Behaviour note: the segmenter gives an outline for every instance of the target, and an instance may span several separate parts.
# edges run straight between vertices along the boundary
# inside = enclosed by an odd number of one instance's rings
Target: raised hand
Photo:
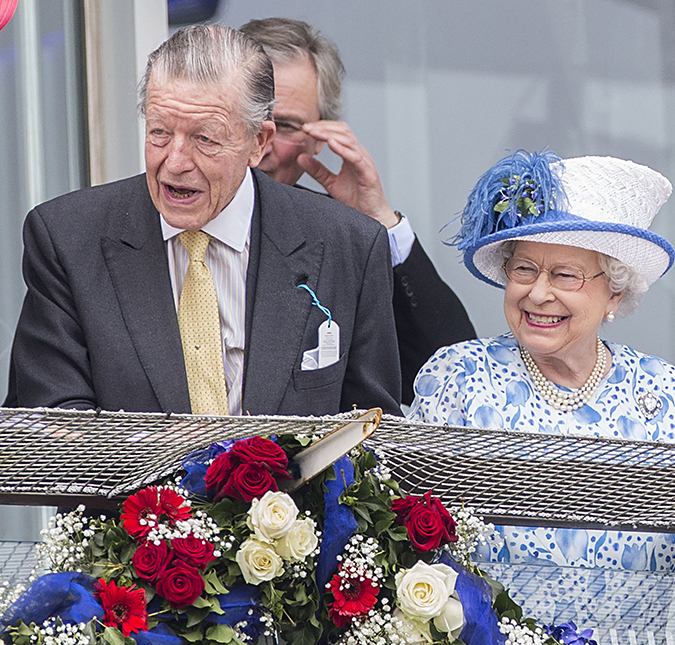
[[[332,172],[312,155],[300,154],[297,159],[298,165],[323,186],[332,197],[347,205],[352,207],[377,220],[389,229],[400,221],[387,201],[377,169],[370,154],[354,135],[346,122],[323,120],[303,124],[303,130],[314,139],[326,142],[329,148],[342,159],[342,165],[338,175]]]

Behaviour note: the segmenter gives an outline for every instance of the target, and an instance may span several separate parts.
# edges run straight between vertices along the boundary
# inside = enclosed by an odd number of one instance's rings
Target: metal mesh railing
[[[95,501],[97,507],[116,506],[115,497],[132,492],[178,471],[183,457],[212,443],[256,435],[292,433],[323,434],[345,424],[346,416],[313,418],[275,417],[209,417],[205,416],[72,411],[68,410],[0,408],[0,504],[67,505]]]
[[[496,523],[595,527],[634,528],[675,532],[675,496],[671,492],[675,486],[675,444],[662,442],[644,442],[565,435],[547,435],[510,431],[425,425],[385,416],[371,444],[385,454],[393,471],[405,490],[418,493],[431,489],[449,505],[464,503]]]
[[[3,590],[1,585],[5,584],[11,587],[21,584],[27,584],[31,575],[37,575],[41,573],[36,552],[36,542],[0,541],[0,596]],[[2,603],[0,598],[0,606]]]
[[[417,493],[432,489],[447,505],[466,504],[495,523],[650,529],[675,532],[675,444],[466,428],[431,426],[385,416],[368,445],[383,453],[404,490]],[[271,417],[205,417],[182,415],[83,412],[41,409],[0,409],[0,504],[70,504],[95,501],[95,506],[116,505],[114,498],[176,473],[185,454],[214,442],[250,436],[288,433],[323,434],[344,424],[357,414],[315,418]]]

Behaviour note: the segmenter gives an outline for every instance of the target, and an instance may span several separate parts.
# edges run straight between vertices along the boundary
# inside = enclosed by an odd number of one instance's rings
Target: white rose
[[[463,609],[460,601],[454,597],[449,598],[440,615],[436,616],[433,620],[435,626],[439,631],[451,633],[456,639],[464,626],[464,618]]]
[[[302,561],[315,550],[318,544],[318,539],[315,532],[315,522],[309,518],[300,520],[296,520],[288,533],[278,540],[275,546],[277,552],[285,559],[290,561],[297,560]]]
[[[254,531],[257,538],[262,541],[271,542],[284,536],[293,526],[299,511],[292,498],[287,493],[268,491],[262,498],[253,500],[248,512],[249,516],[247,523],[250,529]]]
[[[282,560],[271,546],[253,539],[249,539],[244,542],[236,554],[236,560],[241,570],[245,581],[250,584],[257,585],[264,581],[272,580],[283,573],[284,569]]]
[[[453,594],[457,573],[447,565],[441,564],[429,565],[419,560],[411,569],[399,571],[396,576],[396,593],[399,606],[408,619],[428,621],[442,613],[449,598]]]

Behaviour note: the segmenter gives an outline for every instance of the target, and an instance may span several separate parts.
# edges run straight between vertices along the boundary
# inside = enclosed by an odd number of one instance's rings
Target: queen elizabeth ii
[[[675,251],[668,241],[647,229],[672,190],[670,182],[658,172],[633,162],[607,157],[585,157],[562,160],[553,153],[529,154],[520,150],[497,163],[481,177],[469,197],[456,242],[464,254],[465,265],[479,279],[504,289],[504,312],[510,332],[500,337],[465,342],[438,350],[421,369],[415,382],[410,418],[428,423],[503,428],[545,433],[587,435],[638,440],[675,440],[675,366],[629,347],[599,339],[600,326],[634,310],[649,286],[672,266]],[[551,606],[553,620],[604,621],[604,626],[646,626],[651,612],[658,616],[673,592],[672,585],[658,591],[658,606],[652,609],[643,592],[636,591],[636,571],[669,571],[675,568],[675,549],[672,536],[614,531],[501,527],[504,547],[481,553],[483,560],[536,566],[530,573],[530,587],[541,602],[541,591],[550,580],[537,566],[582,567],[553,575],[558,600]],[[526,600],[529,592],[521,589],[520,600]]]

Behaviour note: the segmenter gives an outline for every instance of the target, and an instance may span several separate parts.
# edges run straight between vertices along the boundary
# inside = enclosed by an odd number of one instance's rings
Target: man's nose
[[[179,137],[175,137],[168,145],[167,157],[165,161],[166,168],[173,174],[180,174],[194,169],[193,148],[185,138]]]

